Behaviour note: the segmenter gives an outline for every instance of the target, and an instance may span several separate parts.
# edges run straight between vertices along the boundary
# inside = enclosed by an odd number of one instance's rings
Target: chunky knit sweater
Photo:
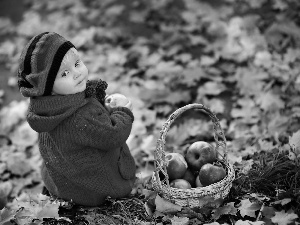
[[[102,104],[94,98],[87,98],[84,92],[72,95],[60,96],[48,96],[31,98],[27,117],[27,121],[33,129],[39,133],[39,149],[44,162],[41,170],[44,183],[50,193],[63,199],[70,200],[80,205],[95,206],[102,204],[107,196],[114,198],[126,197],[131,192],[135,177],[135,163],[126,143],[131,130],[134,117],[131,111],[124,107],[117,107],[109,114]]]

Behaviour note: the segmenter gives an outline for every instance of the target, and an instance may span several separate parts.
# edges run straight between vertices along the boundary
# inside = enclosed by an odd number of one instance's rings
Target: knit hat
[[[45,32],[40,34],[33,37],[28,43],[23,50],[19,60],[19,68],[17,73],[18,79],[18,84],[21,94],[25,97],[46,96],[51,94],[55,79],[63,58],[70,48],[75,48],[73,44],[58,34],[53,32]]]

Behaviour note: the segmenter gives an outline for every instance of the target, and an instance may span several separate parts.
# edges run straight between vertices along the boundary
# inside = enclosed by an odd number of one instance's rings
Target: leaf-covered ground
[[[132,192],[132,197],[127,199],[108,199],[105,206],[93,208],[83,207],[42,195],[42,184],[39,169],[41,161],[37,145],[37,134],[30,129],[25,119],[28,102],[25,98],[0,107],[0,207],[7,206],[0,211],[0,225],[15,223],[20,224],[211,224],[300,224],[300,38],[300,3],[296,0],[216,0],[212,1],[188,0],[142,0],[138,1],[122,0],[82,0],[78,1],[66,0],[24,0],[24,13],[21,21],[16,22],[5,16],[0,17],[0,61],[11,73],[7,83],[8,88],[0,91],[0,99],[4,99],[9,92],[17,93],[15,72],[19,55],[24,45],[32,36],[45,31],[54,31],[63,35],[77,46],[89,70],[91,79],[101,78],[109,82],[108,93],[120,92],[133,100],[135,121],[128,143],[138,168],[136,185]],[[149,188],[149,179],[154,169],[154,152],[160,131],[168,116],[177,109],[191,103],[201,103],[210,108],[218,117],[226,135],[229,161],[234,165],[236,176],[231,191],[222,204],[214,208],[206,207],[196,210],[175,205],[162,198]],[[203,140],[214,144],[212,124],[208,117],[197,111],[188,111],[180,116],[172,126],[167,135],[165,151],[184,152],[190,144],[197,140]]]

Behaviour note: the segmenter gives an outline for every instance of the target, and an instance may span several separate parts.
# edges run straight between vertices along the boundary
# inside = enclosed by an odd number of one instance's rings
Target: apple
[[[182,178],[183,179],[187,181],[191,184],[192,187],[195,187],[195,183],[196,177],[192,171],[188,168]]]
[[[189,168],[190,168],[195,171],[199,171],[202,166],[207,163],[212,163],[216,161],[217,159],[217,152],[214,147],[210,144],[206,142],[202,141],[197,141],[190,145],[186,153],[185,157],[186,161],[188,164]]]
[[[195,183],[196,183],[196,187],[203,187],[203,185],[200,181],[199,178],[199,174],[196,178]]]
[[[220,166],[211,164],[212,163],[208,163],[204,165],[203,165],[200,170],[199,173],[199,179],[201,183],[205,186],[215,183],[222,180],[226,175],[226,172],[224,168]]]
[[[189,189],[191,188],[191,184],[187,181],[183,179],[176,179],[170,182],[170,187],[172,187],[182,189]]]
[[[105,107],[109,110],[107,111],[111,111],[112,108],[120,106],[124,106],[123,107],[129,103],[129,101],[127,97],[119,93],[115,93],[110,95],[109,95],[105,97]]]
[[[168,177],[169,175],[169,180],[173,180],[178,179],[183,177],[188,167],[187,163],[184,158],[180,153],[167,153],[165,157],[165,158],[167,162],[167,166],[166,166]]]

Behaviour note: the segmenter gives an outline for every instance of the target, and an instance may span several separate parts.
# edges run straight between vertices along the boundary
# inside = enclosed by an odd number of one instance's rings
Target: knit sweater
[[[41,155],[43,159],[43,165],[41,171],[43,180],[47,189],[52,194],[66,200],[71,200],[77,204],[89,206],[96,206],[102,204],[107,196],[114,198],[126,197],[131,192],[135,178],[135,163],[126,143],[131,130],[134,117],[131,111],[124,107],[115,107],[110,114],[101,103],[94,98],[87,98],[84,92],[72,95],[60,96],[48,96],[31,98],[27,118],[28,123],[33,129],[39,133],[39,147]]]

